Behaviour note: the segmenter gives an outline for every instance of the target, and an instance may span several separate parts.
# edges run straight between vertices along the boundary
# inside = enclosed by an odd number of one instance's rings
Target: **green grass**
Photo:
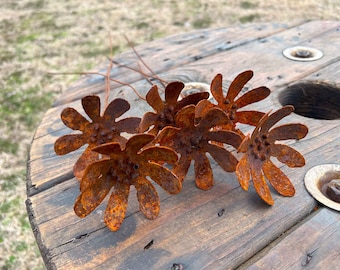
[[[27,250],[28,246],[27,243],[26,243],[23,241],[18,241],[14,243],[16,253],[17,252],[21,252]]]
[[[212,21],[211,17],[208,15],[206,15],[200,18],[196,18],[193,22],[193,24],[192,22],[194,28],[196,29],[207,28],[211,25]]]
[[[249,23],[254,21],[259,18],[260,18],[260,15],[258,14],[251,14],[249,15],[243,16],[239,18],[239,21],[242,23]]]
[[[26,213],[19,218],[19,219],[21,226],[22,229],[26,231],[29,230],[31,230],[31,226],[28,220]]]
[[[13,211],[19,206],[21,202],[21,198],[20,197],[16,197],[16,198],[8,200],[6,198],[5,200],[0,206],[0,215],[9,213]],[[2,222],[4,221],[7,222],[9,221],[6,221],[6,218],[1,221]]]
[[[18,143],[13,141],[9,139],[6,139],[0,138],[0,152],[4,152],[12,154],[17,154],[19,146],[19,144]]]
[[[30,42],[35,41],[39,36],[39,34],[35,33],[29,33],[31,34],[20,36],[18,37],[17,42],[18,44]]]
[[[6,270],[15,269],[15,265],[17,260],[15,256],[14,255],[10,255],[6,260],[4,266],[3,265],[2,270]]]
[[[253,9],[257,7],[258,5],[257,3],[253,3],[249,1],[241,1],[240,6],[242,9]]]
[[[34,129],[41,116],[41,112],[47,109],[51,106],[54,97],[52,93],[47,93],[41,94],[41,90],[38,86],[29,88],[24,90],[15,89],[16,85],[12,82],[11,84],[13,88],[8,88],[1,92],[0,97],[1,106],[0,109],[0,119],[7,119],[6,124],[8,127],[13,129],[17,123],[16,121],[20,121],[24,126],[30,130]],[[9,141],[0,142],[0,147],[2,146],[9,150],[15,150],[16,146]],[[22,81],[18,78],[14,79],[17,81]],[[19,84],[17,87],[20,88]]]
[[[4,176],[2,177],[0,187],[1,185],[1,190],[7,192],[5,191],[9,191],[13,190],[19,185],[23,183],[25,172],[20,173],[19,171],[18,173],[7,175],[9,176]]]

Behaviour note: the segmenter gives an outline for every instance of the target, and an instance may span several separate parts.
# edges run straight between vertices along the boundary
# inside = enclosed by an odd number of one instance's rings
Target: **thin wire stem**
[[[95,72],[49,72],[46,74],[55,75],[92,75],[98,75],[102,76],[106,78],[108,76],[106,75],[101,73]],[[130,87],[139,98],[143,100],[146,100],[133,86],[127,83],[125,83],[121,81],[111,78],[109,78],[110,81],[115,82],[122,85]]]
[[[164,80],[159,77],[155,77],[151,75],[149,75],[145,73],[140,69],[137,69],[126,65],[124,64],[122,64],[117,61],[112,59],[112,62],[119,67],[126,68],[139,73],[152,85],[153,85],[152,81],[149,79],[147,78],[150,77],[156,79],[163,83],[166,84],[168,84],[168,81]],[[140,64],[139,67],[140,68]]]
[[[164,88],[165,88],[166,85],[164,84],[162,79],[160,79],[158,75],[154,72],[152,70],[145,62],[134,47],[132,43],[125,34],[124,37],[135,54],[141,62],[151,73],[154,77],[155,78],[156,78],[160,81]]]

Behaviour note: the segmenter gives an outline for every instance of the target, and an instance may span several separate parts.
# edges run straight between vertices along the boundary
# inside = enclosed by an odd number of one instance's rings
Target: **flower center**
[[[201,149],[201,143],[203,139],[203,136],[198,132],[193,131],[195,130],[189,129],[185,131],[187,132],[183,132],[183,135],[180,141],[179,142],[177,151],[180,153],[186,152],[188,154],[192,153],[193,151]]]
[[[260,159],[261,161],[265,161],[270,155],[270,143],[268,140],[268,136],[265,134],[264,134],[260,136],[257,136],[254,140],[249,146],[251,148],[251,152],[252,156],[256,159]]]
[[[158,129],[160,130],[167,126],[172,125],[173,125],[174,121],[174,117],[173,108],[170,108],[168,107],[164,109],[164,111],[159,114],[158,119]]]
[[[112,142],[112,139],[118,134],[119,134],[117,130],[111,125],[109,126],[102,123],[91,123],[86,131],[89,138],[91,144],[98,145],[104,144],[105,143]]]
[[[191,136],[190,141],[190,146],[191,148],[200,149],[201,147],[200,145],[203,137],[201,136],[203,135],[197,134],[193,134],[195,135]]]
[[[228,116],[230,120],[234,122],[236,119],[236,111],[238,108],[236,104],[232,104],[230,108],[229,109]]]
[[[110,171],[111,175],[121,183],[124,184],[128,185],[132,185],[135,178],[136,179],[139,175],[139,164],[131,162],[129,159],[123,159],[116,162],[111,166]]]
[[[223,110],[228,116],[231,121],[236,122],[236,111],[238,108],[238,106],[234,103],[229,100],[230,99],[225,99],[221,105],[220,103],[220,106]]]

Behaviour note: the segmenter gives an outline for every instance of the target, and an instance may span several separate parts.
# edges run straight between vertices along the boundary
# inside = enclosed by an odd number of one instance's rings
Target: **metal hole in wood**
[[[340,164],[322,164],[312,168],[306,173],[304,181],[305,181],[305,185],[309,193],[317,200],[324,205],[329,207],[335,210],[340,211],[340,207],[339,196],[340,190],[337,182],[340,178]],[[335,185],[331,183],[336,181]]]
[[[309,61],[314,61],[319,59],[323,57],[323,53],[319,50],[314,48],[302,46],[294,46],[296,47],[291,47],[286,49],[283,51],[283,55],[287,58],[291,60],[298,61],[306,62]]]
[[[191,94],[197,93],[200,92],[208,92],[210,97],[211,97],[210,86],[209,84],[200,82],[187,82],[189,83],[185,83],[185,87],[183,89],[181,93],[182,93],[184,97],[188,96]]]
[[[295,109],[295,113],[309,118],[318,119],[325,119],[329,120],[336,119],[340,119],[340,88],[334,86],[329,84],[323,83],[301,83],[290,86],[279,94],[279,101],[283,106],[288,105],[293,105]]]

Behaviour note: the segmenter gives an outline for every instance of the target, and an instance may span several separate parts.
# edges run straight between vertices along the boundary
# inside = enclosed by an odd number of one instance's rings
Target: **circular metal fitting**
[[[189,83],[185,83],[185,87],[183,89],[181,93],[185,96],[184,97],[188,96],[188,95],[200,92],[208,92],[211,97],[210,86],[210,85],[206,83],[198,82],[187,82]]]
[[[323,52],[317,49],[309,47],[301,46],[294,46],[296,47],[291,47],[286,49],[283,51],[283,55],[287,58],[291,60],[304,62],[313,61],[317,60],[323,57]]]
[[[305,185],[309,193],[318,201],[324,205],[330,208],[335,210],[340,211],[340,204],[337,200],[340,190],[338,190],[339,187],[336,181],[340,178],[340,164],[322,164],[324,165],[319,165],[312,168],[306,173],[304,181],[305,181]]]

